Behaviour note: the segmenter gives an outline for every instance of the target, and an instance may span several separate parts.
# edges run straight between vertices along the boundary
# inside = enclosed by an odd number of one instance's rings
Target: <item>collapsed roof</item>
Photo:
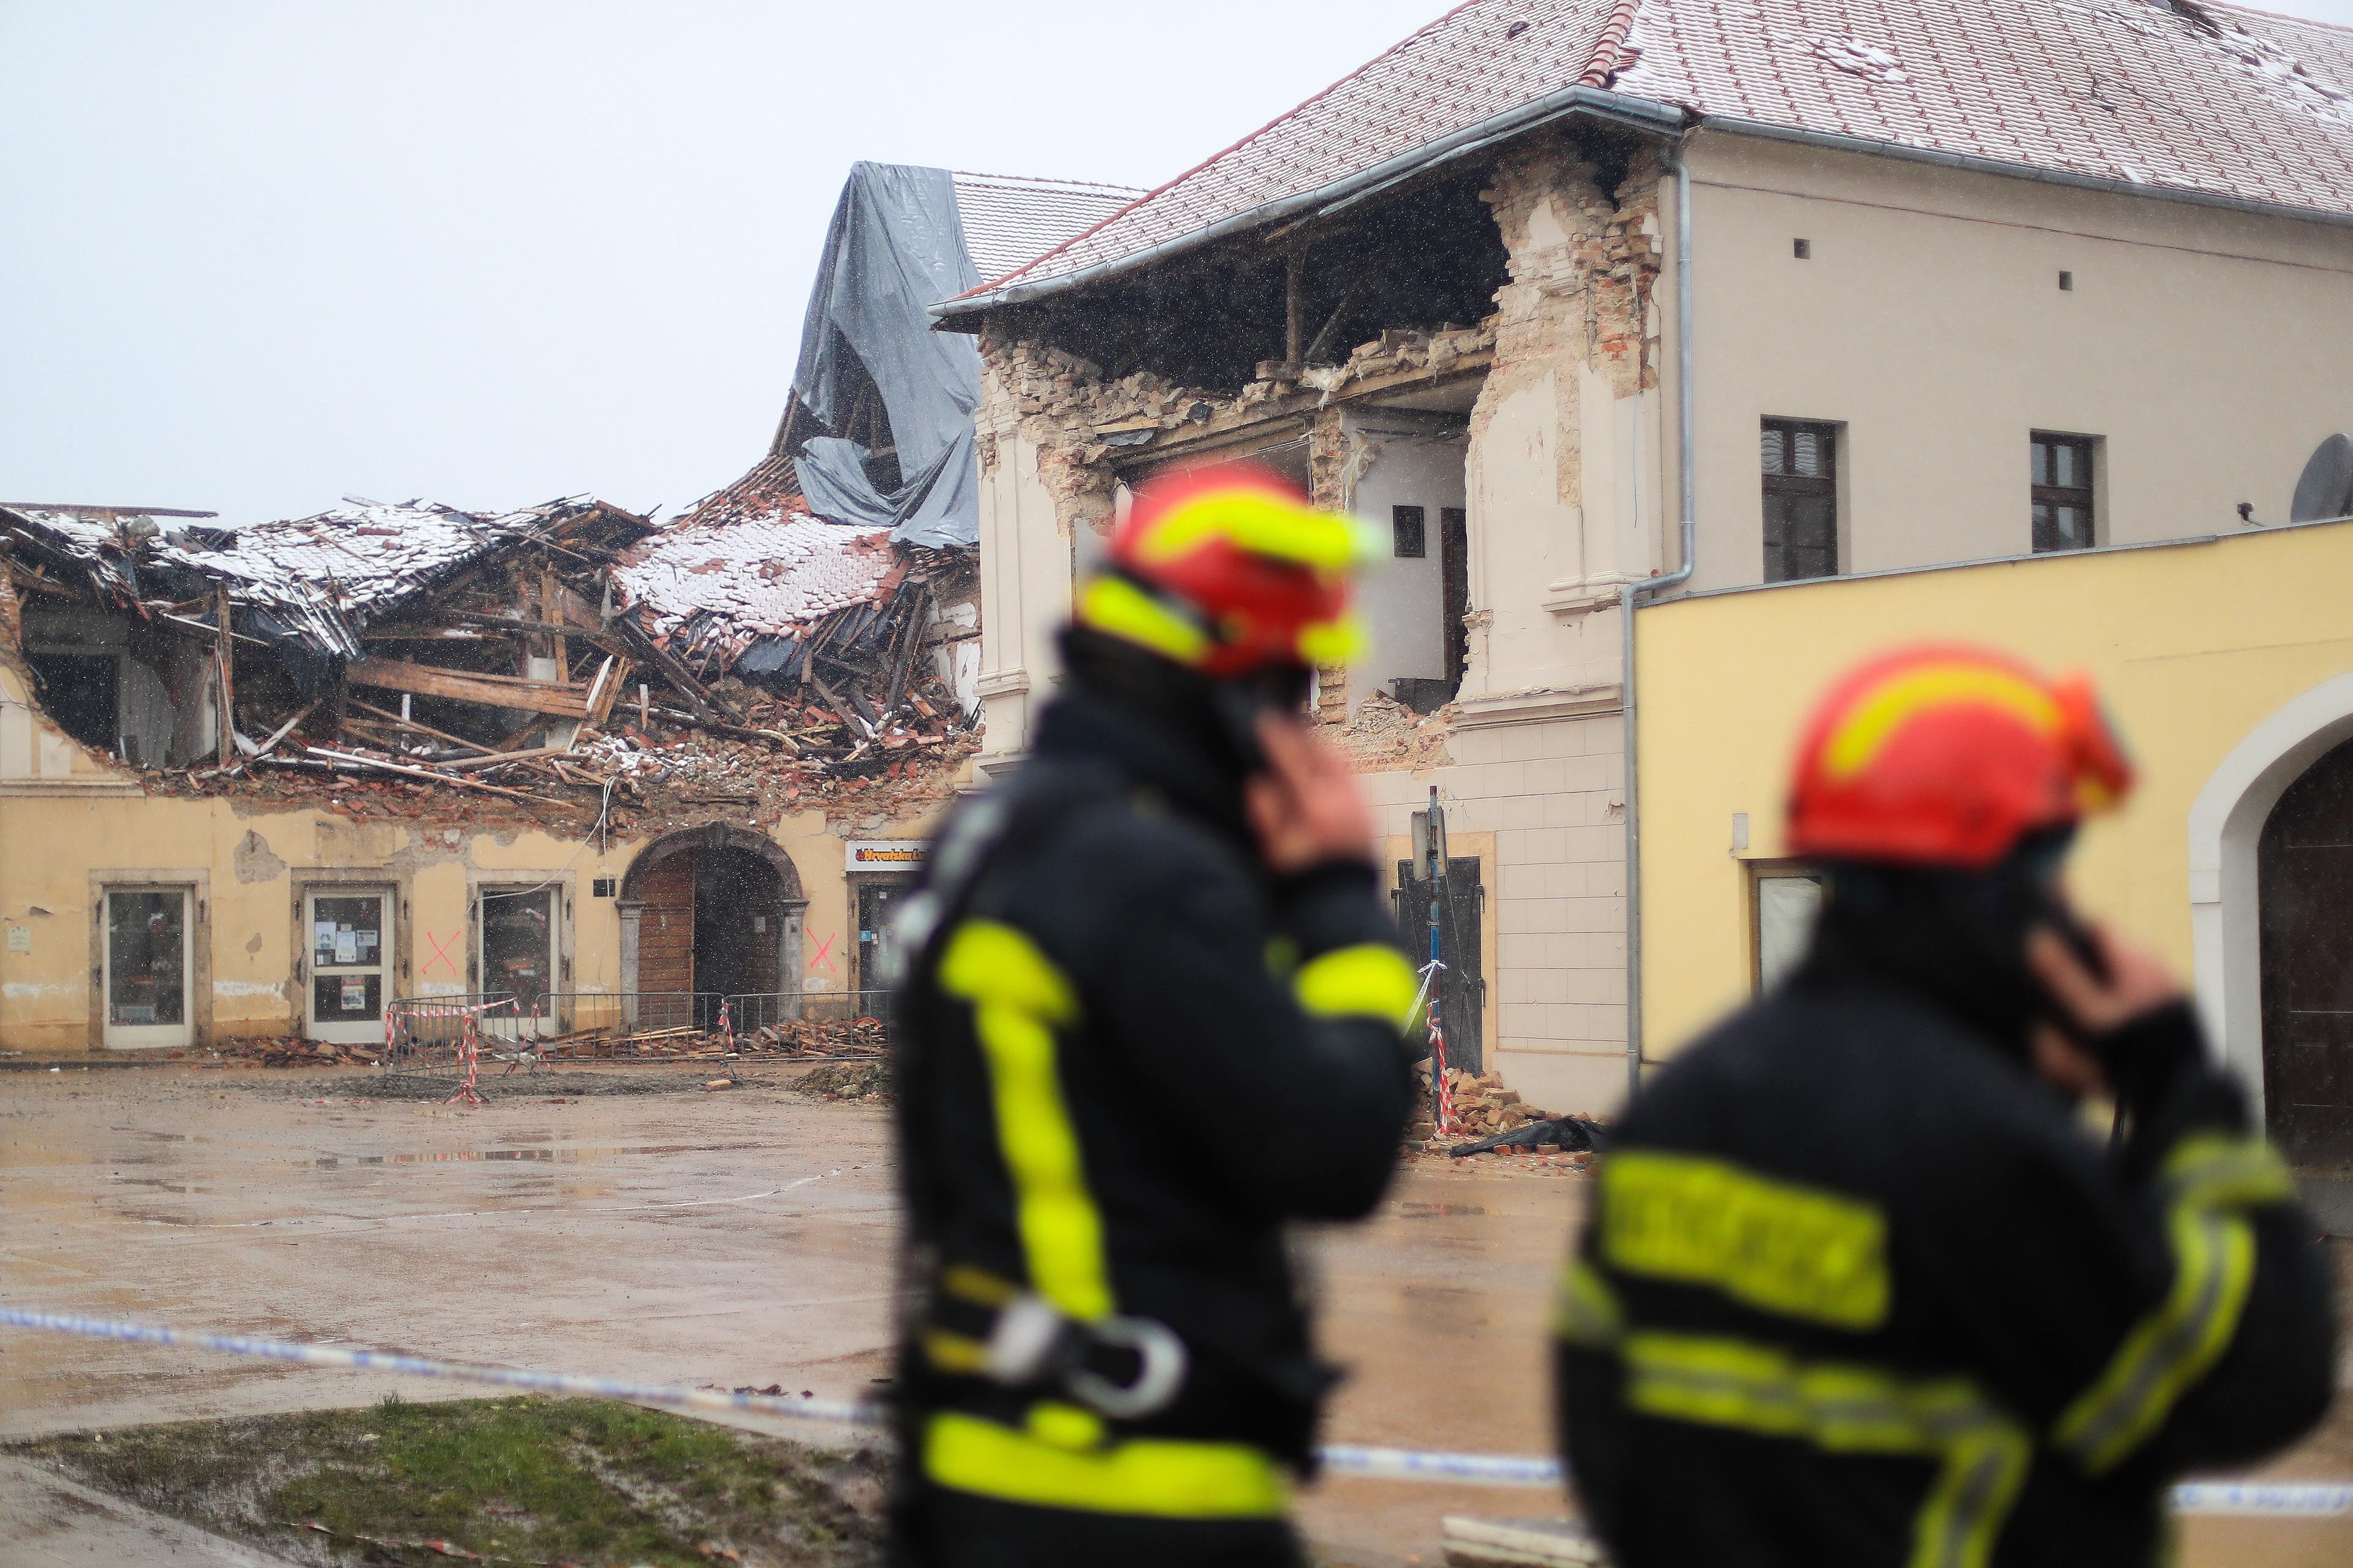
[[[982,310],[1060,292],[1221,237],[1314,211],[1525,129],[1545,114],[1581,112],[1673,134],[1694,124],[1947,161],[2042,178],[2344,221],[2353,217],[2353,29],[2195,0],[1981,0],[1962,6],[1919,0],[1469,0],[1316,96],[1018,269],[934,310],[964,323]]]
[[[612,787],[745,772],[723,754],[749,741],[767,758],[752,775],[786,792],[946,761],[976,716],[958,628],[973,620],[970,563],[810,517],[779,463],[758,469],[668,529],[586,497],[494,515],[424,503],[361,503],[313,517],[233,529],[101,509],[0,508],[0,573],[18,605],[14,651],[54,722],[93,749],[142,768],[184,773],[185,787],[224,787],[268,770],[305,770],[345,792],[354,772],[561,807],[587,804],[533,792],[547,782],[595,790],[600,816],[614,806]]]

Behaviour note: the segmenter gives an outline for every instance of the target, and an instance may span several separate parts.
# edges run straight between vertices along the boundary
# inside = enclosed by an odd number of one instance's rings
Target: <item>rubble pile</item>
[[[1342,750],[1359,772],[1398,770],[1419,773],[1451,764],[1447,741],[1453,715],[1451,704],[1424,716],[1380,690],[1367,694],[1345,720],[1325,727],[1324,733]]]
[[[828,1100],[864,1099],[884,1097],[891,1093],[892,1084],[889,1064],[885,1061],[824,1066],[802,1075],[790,1085],[796,1092]]]
[[[179,1051],[167,1052],[167,1059],[188,1059],[198,1068],[225,1068],[236,1067],[285,1068],[323,1066],[376,1066],[384,1053],[377,1045],[340,1045],[290,1036],[279,1037],[228,1037],[202,1054]]]
[[[1582,1168],[1608,1143],[1608,1129],[1602,1124],[1577,1115],[1554,1116],[1528,1105],[1493,1071],[1476,1074],[1449,1068],[1446,1079],[1453,1118],[1452,1137],[1441,1147],[1456,1158],[1476,1153],[1534,1154],[1540,1149],[1558,1149],[1570,1163]],[[1430,1119],[1430,1064],[1427,1060],[1415,1066],[1419,1110],[1409,1135],[1409,1143],[1437,1147],[1435,1126]]]
[[[345,811],[399,817],[442,815],[457,795],[474,816],[589,819],[609,831],[740,811],[755,821],[815,805],[839,812],[885,792],[894,805],[944,792],[976,742],[978,701],[956,695],[977,632],[976,571],[968,553],[909,546],[809,515],[784,465],[767,465],[666,527],[585,496],[494,517],[427,504],[360,502],[311,518],[232,529],[90,509],[0,509],[0,574],[16,637],[9,641],[51,718],[93,752],[138,770],[149,792],[323,797]],[[75,682],[79,665],[100,650],[129,656],[122,700],[88,699]]]

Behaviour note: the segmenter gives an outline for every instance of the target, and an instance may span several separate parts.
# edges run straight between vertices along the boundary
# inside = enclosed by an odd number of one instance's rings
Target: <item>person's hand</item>
[[[1270,711],[1260,714],[1256,731],[1268,765],[1264,773],[1252,776],[1245,784],[1245,805],[1265,864],[1279,875],[1297,872],[1330,859],[1370,859],[1372,849],[1372,817],[1356,775],[1341,754],[1314,738],[1298,717]]]
[[[2027,945],[2027,963],[2085,1040],[2094,1040],[2182,998],[2183,990],[2161,960],[2145,949],[2124,942],[2106,927],[2095,924],[2087,927],[2106,970],[2105,979],[2093,973],[2065,940],[2046,926],[2032,932]]]

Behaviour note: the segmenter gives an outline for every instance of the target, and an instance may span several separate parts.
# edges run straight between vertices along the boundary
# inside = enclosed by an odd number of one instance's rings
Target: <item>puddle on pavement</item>
[[[1490,1216],[1495,1212],[1482,1206],[1434,1202],[1403,1202],[1395,1205],[1400,1217],[1416,1219],[1447,1217]]]
[[[734,1152],[763,1147],[754,1142],[714,1145],[679,1145],[602,1146],[559,1149],[538,1148],[419,1152],[377,1155],[326,1155],[309,1162],[289,1162],[321,1169],[336,1169],[344,1165],[375,1166],[453,1163],[514,1162],[567,1163],[615,1157]]]

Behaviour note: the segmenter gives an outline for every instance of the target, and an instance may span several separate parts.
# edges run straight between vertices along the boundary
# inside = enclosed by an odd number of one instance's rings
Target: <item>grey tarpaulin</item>
[[[972,336],[933,331],[928,306],[978,286],[981,280],[968,257],[952,177],[945,170],[863,163],[855,163],[834,213],[806,321],[794,389],[803,405],[830,430],[843,428],[854,356],[878,385],[905,482],[891,494],[879,491],[864,472],[865,449],[846,439],[827,436],[809,440],[793,458],[803,491],[816,514],[845,524],[892,529],[894,540],[935,547],[976,545],[978,516],[973,414],[979,399],[980,359]]]

